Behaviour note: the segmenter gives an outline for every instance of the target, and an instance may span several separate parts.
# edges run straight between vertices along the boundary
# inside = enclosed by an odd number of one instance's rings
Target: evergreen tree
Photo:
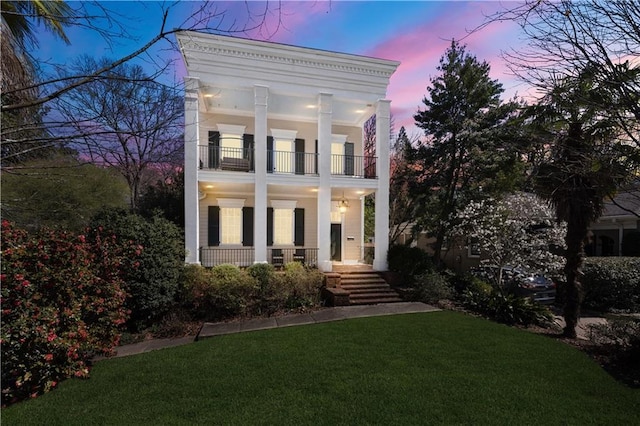
[[[518,134],[510,123],[516,120],[520,104],[514,101],[503,103],[500,99],[503,89],[501,84],[489,77],[490,65],[486,62],[480,62],[454,40],[441,58],[439,67],[440,75],[432,78],[428,93],[423,100],[425,108],[413,116],[417,125],[424,130],[426,137],[415,153],[416,167],[421,171],[419,196],[422,210],[417,224],[435,237],[434,252],[435,261],[439,264],[445,238],[452,225],[450,220],[462,206],[470,200],[487,195],[516,189],[520,179],[522,166]]]

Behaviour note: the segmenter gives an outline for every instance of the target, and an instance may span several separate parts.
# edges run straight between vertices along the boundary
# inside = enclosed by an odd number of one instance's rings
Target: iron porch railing
[[[200,261],[203,267],[212,267],[222,264],[232,264],[241,267],[247,267],[252,265],[255,260],[255,255],[254,248],[230,248],[208,247],[200,247]],[[277,267],[282,266],[287,263],[297,261],[312,267],[316,267],[318,262],[318,248],[298,248],[269,248],[267,251],[267,262]]]

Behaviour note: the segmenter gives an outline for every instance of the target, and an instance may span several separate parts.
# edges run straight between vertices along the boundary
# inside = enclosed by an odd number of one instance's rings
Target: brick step
[[[354,272],[342,272],[340,273],[341,277],[345,278],[356,277],[374,277],[379,278],[381,277],[379,273],[375,272],[361,272],[358,271]]]
[[[341,285],[344,286],[358,286],[375,285],[388,286],[388,284],[383,280],[347,280],[341,279]]]
[[[399,302],[403,300],[401,298],[376,271],[350,271],[340,272],[341,284],[341,288],[349,293],[349,300],[351,305],[360,305]]]
[[[381,291],[390,290],[389,284],[384,283],[380,284],[376,283],[367,283],[369,284],[346,285],[340,286],[345,290],[351,293],[358,293],[376,291]]]
[[[402,300],[396,293],[391,291],[392,292],[388,292],[380,293],[381,292],[362,294],[351,294],[349,299],[351,305],[373,304],[384,303],[401,302]]]

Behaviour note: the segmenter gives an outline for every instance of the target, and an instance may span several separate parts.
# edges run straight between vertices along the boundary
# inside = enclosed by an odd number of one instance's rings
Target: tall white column
[[[376,115],[376,147],[377,163],[378,185],[375,198],[375,247],[373,269],[381,271],[388,269],[387,258],[387,254],[389,246],[389,183],[390,161],[389,157],[390,137],[390,100],[380,100],[377,102]]]
[[[199,128],[198,97],[199,79],[195,78],[185,77],[185,102],[184,157],[185,234],[185,248],[186,252],[185,263],[199,263],[199,209],[198,162]]]
[[[318,99],[318,151],[319,183],[317,204],[318,236],[318,265],[320,270],[327,272],[332,271],[332,265],[330,253],[331,215],[331,157],[332,113],[332,104],[333,98],[331,94],[321,93]]]
[[[255,102],[255,118],[254,141],[255,146],[254,153],[255,166],[254,233],[254,248],[255,262],[260,263],[267,262],[267,199],[267,121],[268,91],[268,87],[256,85],[254,86]]]

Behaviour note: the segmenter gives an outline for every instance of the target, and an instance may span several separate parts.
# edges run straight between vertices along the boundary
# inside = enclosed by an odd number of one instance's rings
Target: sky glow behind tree
[[[491,77],[500,81],[506,89],[502,99],[527,95],[527,88],[510,75],[499,55],[501,51],[517,49],[520,43],[517,28],[511,23],[494,23],[470,36],[468,32],[482,23],[487,15],[509,6],[509,2],[474,1],[470,2],[448,1],[332,1],[270,2],[265,24],[259,30],[231,35],[325,50],[376,57],[400,61],[401,65],[392,77],[387,97],[391,100],[396,132],[404,125],[410,137],[422,133],[415,126],[412,117],[420,107],[431,77],[437,74],[438,61],[453,38],[467,44],[467,50],[481,61],[487,60],[491,66]],[[66,44],[43,31],[41,44],[35,55],[45,69],[55,64],[64,66],[80,55],[85,54],[98,58],[106,56],[116,59],[132,52],[150,40],[159,30],[162,20],[162,7],[170,7],[167,28],[178,27],[202,3],[190,1],[167,3],[152,1],[131,2],[117,1],[105,1],[100,3],[127,32],[123,37],[112,38],[110,44],[94,31],[80,28],[71,28],[66,31],[72,45]],[[215,4],[220,15],[215,21],[222,31],[231,27],[240,28],[265,9],[265,2],[221,1]],[[162,42],[153,47],[149,53],[135,60],[150,71],[167,59],[177,59],[165,72],[166,81],[181,80],[185,73],[179,54],[168,42]],[[282,22],[281,26],[277,26],[278,6]],[[107,25],[96,19],[95,25]]]

